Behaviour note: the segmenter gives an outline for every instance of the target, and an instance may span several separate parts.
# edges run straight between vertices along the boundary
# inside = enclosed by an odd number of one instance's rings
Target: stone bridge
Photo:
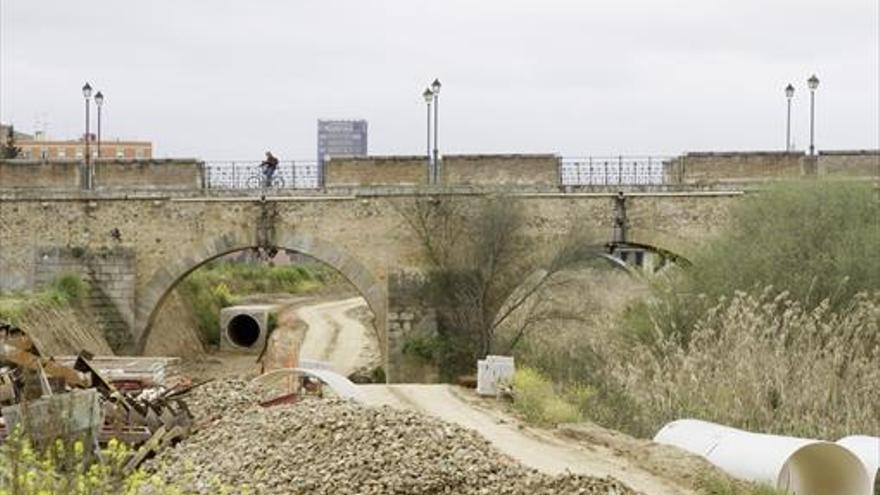
[[[0,161],[0,290],[36,288],[67,272],[76,272],[89,281],[107,334],[114,335],[116,347],[142,351],[148,341],[158,310],[173,288],[196,267],[225,254],[256,248],[286,249],[309,255],[338,270],[364,297],[372,310],[390,381],[401,379],[401,351],[408,334],[428,324],[430,311],[413,296],[412,285],[426,266],[419,240],[402,215],[407,204],[420,199],[457,202],[461,210],[474,212],[478,204],[498,195],[514,196],[524,207],[527,233],[541,246],[551,246],[573,229],[589,232],[598,243],[619,239],[620,191],[626,198],[627,240],[685,256],[726,222],[729,207],[749,184],[773,178],[831,177],[876,180],[880,175],[880,151],[821,152],[817,158],[798,153],[753,152],[689,154],[648,167],[650,183],[607,186],[607,176],[596,182],[571,183],[571,169],[587,178],[596,178],[594,161],[567,163],[556,155],[449,155],[442,159],[440,184],[428,184],[424,157],[334,157],[321,172],[320,189],[272,191],[268,198],[259,191],[214,189],[231,178],[197,160],[97,160],[90,164],[74,161]],[[630,170],[646,170],[637,163],[630,163]],[[621,182],[620,167],[615,180]]]
[[[336,269],[355,286],[367,301],[373,313],[390,380],[399,380],[399,364],[406,333],[418,327],[424,311],[408,292],[410,275],[422,271],[425,265],[419,241],[403,217],[401,205],[423,196],[470,205],[498,192],[412,191],[363,191],[339,194],[332,191],[273,197],[207,194],[203,191],[145,192],[128,194],[121,192],[6,192],[0,198],[0,288],[28,288],[44,284],[56,276],[74,268],[102,289],[127,334],[118,339],[136,350],[145,347],[157,310],[172,289],[194,269],[224,254],[260,247],[286,249],[309,255]],[[740,193],[735,191],[640,191],[626,193],[630,240],[684,254],[725,222],[728,206]],[[525,205],[528,234],[550,244],[573,228],[597,233],[597,240],[610,241],[615,208],[615,191],[582,193],[540,192],[518,192],[507,189],[502,193],[514,196]]]

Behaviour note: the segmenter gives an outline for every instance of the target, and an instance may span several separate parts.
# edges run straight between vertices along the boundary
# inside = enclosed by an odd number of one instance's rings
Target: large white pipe
[[[862,436],[849,436],[838,440],[837,443],[843,446],[855,454],[862,462],[868,472],[869,477],[874,488],[874,495],[880,495],[880,437]]]
[[[656,442],[675,446],[703,457],[732,476],[745,480],[765,484],[798,495],[871,495],[872,488],[867,472],[859,458],[844,447],[833,443],[815,440],[753,433],[699,420],[685,419],[670,423],[660,430],[654,438]]]

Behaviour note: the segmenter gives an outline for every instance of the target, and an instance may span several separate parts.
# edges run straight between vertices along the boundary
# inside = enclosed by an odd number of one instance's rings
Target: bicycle
[[[245,185],[247,189],[283,189],[285,185],[284,179],[277,172],[271,176],[271,184],[266,184],[266,176],[262,168],[247,178]]]

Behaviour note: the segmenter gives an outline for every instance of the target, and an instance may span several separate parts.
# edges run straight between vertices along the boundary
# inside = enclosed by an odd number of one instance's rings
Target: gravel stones
[[[260,402],[263,395],[263,391],[260,386],[247,381],[235,379],[228,379],[209,382],[195,388],[184,396],[184,400],[197,421],[202,421],[221,416],[233,416],[253,407]]]
[[[244,382],[226,381],[205,385],[198,395],[189,399],[198,421],[222,413],[221,417],[175,447],[166,449],[144,468],[180,485],[184,490],[202,494],[217,493],[224,488],[231,489],[231,493],[359,495],[386,494],[473,494],[526,495],[575,494],[630,495],[635,493],[613,478],[600,479],[578,475],[548,476],[523,466],[497,452],[478,433],[417,413],[389,408],[372,408],[345,401],[312,399],[293,404],[264,409],[254,405],[260,392]]]

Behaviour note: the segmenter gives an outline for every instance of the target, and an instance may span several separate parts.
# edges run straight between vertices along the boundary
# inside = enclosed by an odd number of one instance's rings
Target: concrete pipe
[[[744,480],[765,484],[798,495],[871,495],[872,487],[866,470],[857,456],[842,446],[833,443],[807,439],[753,433],[699,420],[686,419],[669,423],[657,433],[654,440],[659,443],[672,445],[701,456],[731,475]]]
[[[230,319],[226,326],[227,338],[234,344],[240,347],[248,348],[254,345],[260,338],[261,330],[260,325],[255,318],[247,314],[239,314]]]
[[[862,436],[848,436],[836,442],[855,454],[863,463],[867,471],[873,485],[873,495],[880,495],[880,437]]]
[[[220,313],[220,348],[224,350],[253,353],[261,352],[265,346],[266,340],[269,330],[270,315],[278,310],[273,305],[240,305],[223,308]]]

